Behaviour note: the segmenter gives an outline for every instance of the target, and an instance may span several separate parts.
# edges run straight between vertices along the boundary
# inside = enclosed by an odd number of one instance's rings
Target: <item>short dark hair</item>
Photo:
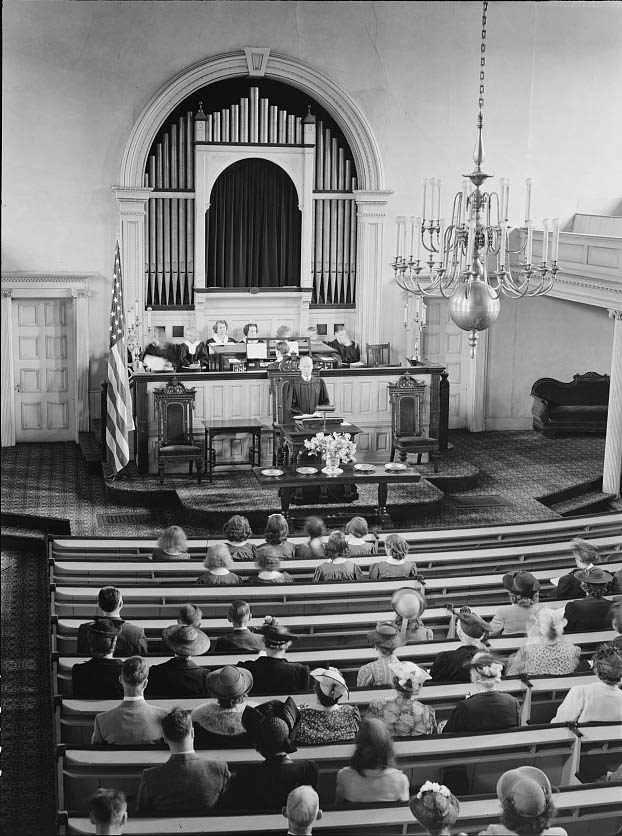
[[[224,324],[227,329],[228,329],[228,323],[226,320],[222,319],[218,319],[214,324],[212,329],[215,334],[217,331],[218,326],[220,323]]]
[[[120,590],[113,586],[105,586],[100,589],[98,595],[98,605],[103,612],[111,612],[118,608],[121,602],[122,598]]]
[[[119,822],[126,811],[127,805],[125,793],[116,789],[99,788],[91,797],[89,801],[90,812],[97,823],[102,824],[115,824]]]
[[[228,612],[228,618],[233,623],[239,623],[249,617],[251,611],[248,603],[243,600],[239,599],[233,601],[230,606]]]
[[[243,332],[245,336],[248,336],[248,333],[251,327],[255,327],[258,332],[258,324],[256,323],[246,323],[243,328]]]
[[[394,766],[395,759],[393,743],[390,732],[382,720],[374,718],[365,718],[360,726],[355,743],[355,749],[349,765],[360,774],[364,776],[364,770],[371,769],[384,769]]]
[[[178,613],[178,619],[182,624],[186,625],[199,626],[203,615],[201,608],[190,603],[188,603],[181,606]]]
[[[282,543],[287,539],[289,531],[288,525],[286,519],[280,514],[271,514],[268,518],[265,530],[265,538],[266,542],[272,545],[276,545]]]
[[[539,815],[531,817],[525,817],[516,809],[511,799],[507,797],[502,803],[502,810],[500,818],[501,822],[508,830],[521,836],[538,836],[549,828],[551,819],[556,815],[556,809],[550,796],[546,798],[546,805],[543,811]]]
[[[228,539],[233,542],[242,542],[248,538],[252,533],[250,523],[246,517],[236,514],[229,518],[223,526],[223,532]]]
[[[172,709],[162,720],[162,727],[164,735],[167,739],[176,742],[183,740],[190,734],[192,727],[191,713],[178,706]]]
[[[149,670],[149,666],[147,662],[143,657],[138,656],[134,656],[125,660],[122,665],[122,676],[125,682],[132,687],[136,687],[140,685],[148,678]]]
[[[276,344],[275,348],[277,352],[281,354],[281,355],[285,355],[289,354],[289,346],[288,342],[283,340],[279,340]]]

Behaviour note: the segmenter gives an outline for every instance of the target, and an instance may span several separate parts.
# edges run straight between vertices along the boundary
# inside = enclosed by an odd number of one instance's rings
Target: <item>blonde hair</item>
[[[228,548],[222,544],[212,546],[208,547],[206,556],[203,565],[206,569],[211,570],[221,568],[231,569],[233,565],[232,559]]]
[[[563,615],[563,609],[555,610],[551,608],[542,608],[531,615],[526,626],[527,632],[533,635],[537,635],[543,639],[552,643],[558,641],[563,635],[567,621]]]
[[[165,551],[178,550],[181,552],[187,551],[187,539],[184,531],[180,526],[173,525],[166,529],[159,538],[157,544],[159,548]]]

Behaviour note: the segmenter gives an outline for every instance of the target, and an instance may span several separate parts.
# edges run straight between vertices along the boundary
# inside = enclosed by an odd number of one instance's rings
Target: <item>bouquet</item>
[[[326,434],[322,432],[318,432],[310,439],[305,440],[304,444],[308,451],[308,455],[321,455],[324,459],[333,458],[337,458],[346,463],[353,461],[356,453],[356,445],[351,439],[351,434],[334,432],[331,434]]]

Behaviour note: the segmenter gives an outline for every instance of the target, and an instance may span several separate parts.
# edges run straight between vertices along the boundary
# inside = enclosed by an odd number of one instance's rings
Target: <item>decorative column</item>
[[[72,290],[72,295],[74,299],[76,352],[77,391],[76,406],[76,426],[78,432],[90,432],[89,404],[89,305],[88,300],[91,295],[91,290]]]
[[[119,203],[120,215],[120,243],[124,299],[127,313],[138,301],[139,311],[144,312],[146,305],[145,270],[145,253],[144,238],[146,205],[152,189],[148,188],[123,189],[114,188]],[[145,345],[146,335],[146,318],[144,313],[141,317],[141,344]]]
[[[481,432],[485,430],[487,387],[487,376],[489,345],[489,330],[478,332],[478,346],[474,357],[463,362],[463,368],[467,364],[469,378],[466,393],[466,427],[471,432]]]
[[[1,296],[1,343],[2,373],[0,379],[1,446],[15,446],[15,416],[13,355],[12,346],[12,290],[3,288]]]
[[[354,337],[363,349],[366,342],[371,344],[380,342],[380,326],[382,283],[384,266],[383,251],[384,222],[388,197],[393,193],[388,190],[365,191],[356,189],[354,193],[357,206],[357,286],[355,332]]]
[[[610,391],[608,405],[607,429],[603,470],[603,491],[620,497],[620,485],[622,469],[622,310],[608,309],[609,317],[614,320],[614,332],[610,378]]]

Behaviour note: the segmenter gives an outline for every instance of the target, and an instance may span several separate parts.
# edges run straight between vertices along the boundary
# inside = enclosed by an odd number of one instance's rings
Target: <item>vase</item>
[[[330,456],[328,454],[325,458],[326,465],[323,469],[322,472],[328,475],[337,475],[343,472],[339,467],[340,463],[340,458],[337,456]]]

